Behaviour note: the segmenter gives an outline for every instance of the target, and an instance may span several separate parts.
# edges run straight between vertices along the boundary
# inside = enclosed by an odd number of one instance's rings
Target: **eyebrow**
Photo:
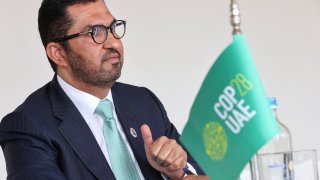
[[[102,25],[108,27],[109,27],[116,21],[118,20],[115,18],[114,18],[112,22],[107,26],[103,24],[90,24],[85,27],[84,27],[82,31],[88,31],[92,29],[93,27]]]
[[[88,25],[81,30],[83,31],[89,31],[94,27],[98,25],[99,24],[94,24],[96,25]]]
[[[101,24],[96,24],[86,26],[88,27],[92,27],[102,25],[108,27],[110,27],[113,23],[117,21],[118,20],[114,18],[109,25]]]

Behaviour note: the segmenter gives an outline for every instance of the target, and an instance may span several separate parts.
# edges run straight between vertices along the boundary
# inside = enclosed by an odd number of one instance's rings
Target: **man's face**
[[[83,35],[69,40],[68,42],[69,46],[66,48],[66,52],[69,66],[70,66],[70,75],[73,79],[75,81],[86,86],[101,87],[109,87],[120,77],[123,60],[123,47],[120,39],[115,39],[109,31],[107,39],[103,44],[96,44],[92,39],[90,34]],[[88,31],[95,25],[102,25],[109,26],[113,22],[114,18],[111,14],[102,0],[100,0],[94,3],[90,3],[85,5],[81,4],[71,6],[66,9],[73,22],[72,26],[68,31],[68,35],[71,34]]]

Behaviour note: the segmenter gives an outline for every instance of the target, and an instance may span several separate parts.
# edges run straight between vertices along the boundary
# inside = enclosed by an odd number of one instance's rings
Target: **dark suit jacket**
[[[55,76],[53,80],[29,96],[24,103],[13,112],[4,117],[0,126],[0,143],[2,147],[6,161],[7,172],[9,180],[58,180],[62,179],[75,180],[91,180],[95,179],[104,180],[113,180],[115,178],[104,156],[91,131],[83,118],[75,106],[62,89],[58,83]],[[148,124],[153,134],[153,138],[156,139],[161,136],[166,136],[178,140],[179,135],[176,129],[170,122],[163,106],[154,94],[148,89],[120,83],[115,83],[112,88],[113,98],[119,120],[123,128],[127,138],[144,176],[148,180],[153,180],[162,179],[161,174],[150,166],[146,158],[143,141],[140,130],[141,124]],[[201,174],[202,172],[198,166],[190,156],[188,160]],[[133,137],[130,132],[130,128],[134,128],[137,133],[137,138]]]

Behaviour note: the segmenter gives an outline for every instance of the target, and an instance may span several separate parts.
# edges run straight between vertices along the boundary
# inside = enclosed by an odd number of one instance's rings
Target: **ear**
[[[55,42],[51,42],[47,44],[46,49],[47,56],[58,66],[56,67],[64,67],[68,66],[67,56],[65,51],[64,49],[59,43]]]

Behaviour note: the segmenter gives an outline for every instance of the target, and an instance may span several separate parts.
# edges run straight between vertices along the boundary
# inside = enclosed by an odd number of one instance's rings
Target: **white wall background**
[[[219,54],[231,41],[231,28],[229,24],[229,0],[219,1],[201,0],[197,1],[171,0],[152,1],[148,0],[131,1],[119,0],[108,0],[107,2],[111,10],[117,18],[127,20],[128,25],[127,34],[123,40],[125,48],[125,64],[120,81],[147,87],[154,91],[163,102],[170,118],[180,132],[186,122],[190,108],[203,79],[211,65]],[[319,133],[320,123],[319,113],[320,101],[320,87],[318,77],[320,77],[320,47],[319,43],[320,21],[320,0],[238,0],[241,9],[243,22],[242,27],[249,44],[262,80],[268,95],[277,97],[279,101],[279,118],[288,126],[292,133],[294,149],[317,149],[319,155],[320,148]],[[7,1],[1,0],[0,13],[0,80],[1,84],[0,95],[0,119],[13,110],[32,92],[52,79],[53,73],[46,58],[37,30],[37,12],[42,0],[14,1]],[[2,153],[0,153],[0,179],[6,179],[5,166]]]

